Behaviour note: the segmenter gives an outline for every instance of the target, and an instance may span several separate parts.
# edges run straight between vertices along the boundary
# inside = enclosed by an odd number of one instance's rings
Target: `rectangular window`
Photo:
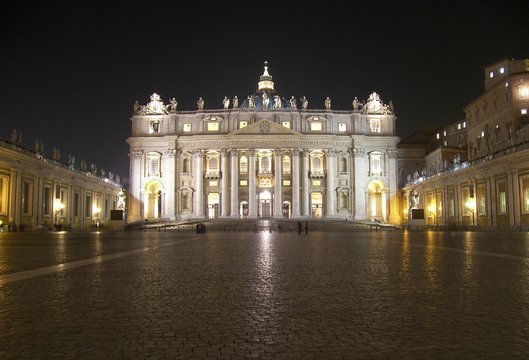
[[[22,214],[27,215],[31,214],[32,206],[32,198],[33,194],[32,189],[32,183],[28,181],[24,181],[22,185]]]
[[[189,123],[185,123],[187,124],[183,124],[183,132],[191,132],[191,124]]]
[[[522,110],[521,108],[521,113],[522,115],[526,115],[528,112],[527,113],[527,108],[523,108]]]
[[[291,186],[291,181],[289,180],[283,180],[283,186]]]
[[[290,128],[290,122],[288,121],[283,121],[282,124],[283,127]]]
[[[219,129],[219,123],[217,122],[209,122],[207,125],[207,130],[210,131],[218,131]]]
[[[449,198],[449,207],[448,216],[453,217],[455,216],[455,201],[452,197],[450,200]]]
[[[248,181],[246,180],[240,180],[240,186],[246,186],[248,185]]]
[[[85,199],[85,217],[90,218],[92,217],[92,197],[89,195],[87,195]]]
[[[479,215],[486,215],[486,199],[485,195],[481,195],[479,199]]]
[[[370,119],[370,131],[374,133],[380,133],[381,131],[381,126],[380,119]]]
[[[263,178],[259,179],[259,186],[262,187],[270,187],[272,186],[271,179],[269,178]]]
[[[338,131],[341,132],[346,132],[346,124],[344,123],[339,123],[338,127]]]
[[[51,187],[47,186],[45,188],[44,186],[43,203],[43,214],[48,216],[51,215],[51,210],[52,194]]]
[[[74,214],[74,217],[79,217],[80,213],[80,193],[76,192],[74,194],[74,206],[73,210]]]
[[[159,121],[151,121],[150,123],[149,130],[149,134],[158,133],[160,132]]]
[[[321,181],[319,180],[312,180],[312,186],[319,186],[321,185]]]
[[[218,186],[218,181],[216,180],[210,180],[209,182],[209,186],[215,187],[213,186]]]
[[[504,191],[499,193],[499,213],[502,214],[506,214],[507,212],[506,194]]]
[[[248,122],[246,121],[240,121],[239,124],[239,128],[241,129],[247,126],[248,124]]]
[[[322,129],[322,123],[318,121],[319,122],[312,122],[311,125],[311,131],[321,131]]]

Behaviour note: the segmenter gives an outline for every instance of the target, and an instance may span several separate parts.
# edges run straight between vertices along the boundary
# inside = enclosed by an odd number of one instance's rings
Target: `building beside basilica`
[[[403,218],[407,218],[410,207],[424,208],[427,224],[448,226],[517,227],[529,224],[529,60],[506,59],[484,68],[484,92],[464,108],[465,118],[435,131],[420,146],[413,146],[408,140],[399,145],[399,181],[403,186]],[[417,204],[409,194],[416,194]]]
[[[131,120],[132,134],[128,141],[130,148],[128,222],[157,219],[170,220],[216,218],[322,218],[375,219],[395,223],[400,223],[397,181],[397,142],[393,104],[385,105],[377,93],[372,93],[365,103],[354,98],[350,111],[332,110],[331,99],[326,98],[323,109],[312,109],[304,97],[299,102],[293,97],[286,99],[277,92],[272,78],[266,65],[255,93],[243,99],[225,98],[220,109],[206,109],[202,97],[197,102],[197,111],[178,111],[174,97],[166,106],[157,94],[153,94],[148,104],[141,106],[136,102]]]
[[[36,142],[33,151],[21,145],[21,135],[14,130],[10,140],[0,139],[0,230],[45,230],[55,228],[78,230],[97,228],[111,224],[111,210],[124,210],[124,194],[119,183],[119,178],[101,169],[99,173],[93,164],[89,169],[84,161],[76,163],[71,155],[66,163],[61,160],[59,151],[55,148],[51,157],[44,156],[42,142]]]

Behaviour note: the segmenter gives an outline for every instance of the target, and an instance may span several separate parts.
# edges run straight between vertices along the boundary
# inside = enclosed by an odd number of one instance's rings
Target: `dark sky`
[[[205,108],[221,108],[223,96],[244,98],[255,91],[264,60],[269,60],[269,69],[279,93],[285,98],[307,96],[310,108],[324,108],[324,97],[331,96],[334,109],[349,110],[354,96],[365,100],[372,91],[377,91],[385,102],[393,101],[397,115],[398,135],[404,138],[420,127],[442,126],[464,118],[462,108],[480,94],[483,88],[483,67],[507,57],[521,59],[529,57],[529,1],[365,1],[364,5],[351,1],[322,1],[312,6],[305,1],[170,1],[87,2],[69,1],[4,1],[0,12],[1,60],[0,75],[1,137],[8,138],[13,127],[22,132],[24,144],[31,148],[36,138],[44,141],[45,153],[50,154],[53,147],[59,147],[64,160],[70,154],[123,176],[128,176],[128,147],[126,140],[130,133],[130,118],[134,100],[146,105],[152,92],[160,93],[164,102],[175,96],[178,101],[178,110],[195,110],[198,96],[205,98]]]

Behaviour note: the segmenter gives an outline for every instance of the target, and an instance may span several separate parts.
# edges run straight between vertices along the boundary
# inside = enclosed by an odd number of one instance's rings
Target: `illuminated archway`
[[[144,198],[144,215],[145,219],[154,220],[159,219],[162,215],[162,192],[163,188],[161,183],[158,181],[150,181],[145,185]]]
[[[368,197],[367,212],[370,219],[375,219],[385,221],[386,219],[386,190],[384,185],[382,181],[375,180],[369,183],[368,188]]]

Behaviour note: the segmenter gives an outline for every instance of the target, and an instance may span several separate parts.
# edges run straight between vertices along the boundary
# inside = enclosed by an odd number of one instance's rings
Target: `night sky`
[[[221,109],[223,96],[244,98],[255,91],[266,59],[277,90],[284,98],[307,96],[310,108],[324,109],[324,98],[331,97],[333,109],[349,110],[354,96],[364,101],[375,90],[387,104],[392,99],[397,115],[398,134],[402,139],[422,127],[440,127],[464,118],[462,108],[482,93],[483,87],[483,67],[507,57],[522,59],[529,57],[529,1],[365,1],[364,5],[346,1],[322,1],[310,6],[306,1],[248,1],[244,2],[204,1],[141,2],[53,1],[5,1],[0,10],[1,47],[0,90],[1,118],[0,137],[8,139],[13,127],[23,133],[23,144],[32,149],[35,138],[44,141],[44,152],[50,157],[53,147],[59,147],[64,161],[72,153],[76,158],[126,177],[128,173],[128,146],[126,140],[130,134],[130,119],[134,100],[146,105],[152,92],[159,93],[166,104],[174,96],[178,101],[178,110],[195,110],[197,97],[204,97],[206,109]]]

